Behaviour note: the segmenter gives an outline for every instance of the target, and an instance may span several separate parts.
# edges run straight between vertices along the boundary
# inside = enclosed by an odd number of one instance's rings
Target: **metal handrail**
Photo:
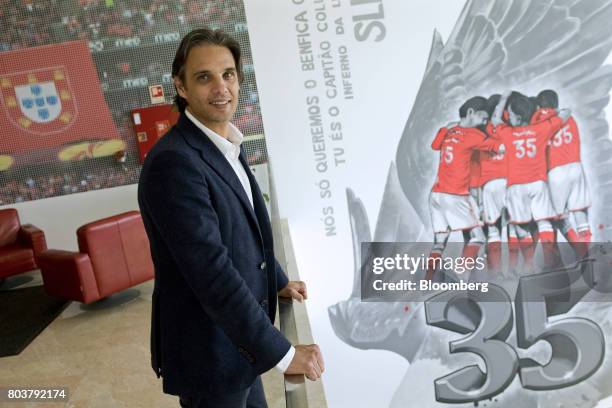
[[[300,280],[287,220],[279,218],[278,204],[276,200],[276,196],[270,164],[268,163],[269,168],[272,224],[274,239],[274,249],[276,257],[291,281]],[[326,408],[327,406],[321,380],[315,382],[307,381],[304,375],[285,375],[284,380],[286,408]],[[279,298],[279,322],[281,331],[292,344],[308,344],[313,342],[305,304],[294,302],[290,299]]]
[[[309,408],[306,390],[305,375],[285,375],[285,396],[287,408]],[[288,299],[279,299],[279,317],[281,330],[292,344],[298,344],[297,329],[293,307],[293,302]]]
[[[284,381],[286,408],[309,408],[306,392],[305,375],[285,375]],[[296,269],[287,263],[288,258],[292,258],[292,254],[287,253],[288,250],[292,252],[291,244],[287,245],[287,241],[291,238],[286,235],[283,226],[287,222],[282,220],[275,220],[273,223],[273,229],[277,232],[275,235],[275,244],[278,248],[274,250],[278,260],[290,280],[299,280]],[[279,323],[281,331],[292,344],[300,344],[297,328],[294,303],[292,299],[279,298]]]

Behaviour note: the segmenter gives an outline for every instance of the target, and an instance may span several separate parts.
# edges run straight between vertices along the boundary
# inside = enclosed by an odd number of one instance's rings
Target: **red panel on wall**
[[[177,121],[179,117],[179,112],[173,109],[174,105],[170,104],[166,104],[136,109],[132,110],[132,123],[133,121],[139,152],[140,162],[143,162],[147,154],[153,146]]]

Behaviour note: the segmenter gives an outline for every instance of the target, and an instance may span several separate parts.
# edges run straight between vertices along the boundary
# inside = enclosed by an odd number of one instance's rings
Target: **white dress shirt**
[[[250,182],[246,172],[239,160],[240,146],[244,137],[238,128],[229,122],[229,133],[227,139],[208,128],[192,115],[187,108],[184,112],[188,118],[208,137],[224,156],[234,171],[240,182],[247,196],[252,207],[253,207],[253,197]],[[295,349],[292,345],[287,353],[276,366],[278,370],[284,373],[287,369],[293,358],[295,353]]]

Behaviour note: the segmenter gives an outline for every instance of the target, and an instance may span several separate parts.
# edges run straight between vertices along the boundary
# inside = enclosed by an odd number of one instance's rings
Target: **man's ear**
[[[470,116],[474,114],[475,112],[473,108],[468,108],[466,116]]]
[[[178,94],[182,97],[185,98],[186,93],[185,88],[182,82],[179,77],[174,77],[173,80],[174,80],[174,84]]]

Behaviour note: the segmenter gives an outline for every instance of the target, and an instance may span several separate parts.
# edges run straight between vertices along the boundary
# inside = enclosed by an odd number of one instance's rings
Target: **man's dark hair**
[[[489,115],[491,118],[495,110],[501,99],[501,95],[499,94],[494,94],[489,97],[487,101],[488,105],[487,111]]]
[[[476,96],[469,99],[461,106],[459,110],[459,114],[460,118],[465,118],[467,115],[469,109],[471,109],[475,112],[480,111],[488,111],[488,103],[487,99],[481,96]]]
[[[536,110],[536,105],[530,99],[530,98],[518,92],[512,92],[509,98],[508,105],[515,114],[520,116],[523,123],[529,123],[532,117]]]
[[[543,90],[537,95],[538,104],[540,108],[550,108],[557,109],[559,106],[558,94],[552,90]]]
[[[199,28],[191,31],[183,38],[176,52],[174,60],[172,64],[172,78],[178,77],[184,84],[185,80],[185,65],[191,49],[197,46],[210,45],[214,45],[228,48],[234,59],[235,64],[239,81],[241,83],[244,77],[240,60],[241,54],[240,44],[237,41],[222,30],[213,30],[205,28]],[[174,101],[180,112],[184,111],[187,104],[186,100],[179,95],[178,90]]]

